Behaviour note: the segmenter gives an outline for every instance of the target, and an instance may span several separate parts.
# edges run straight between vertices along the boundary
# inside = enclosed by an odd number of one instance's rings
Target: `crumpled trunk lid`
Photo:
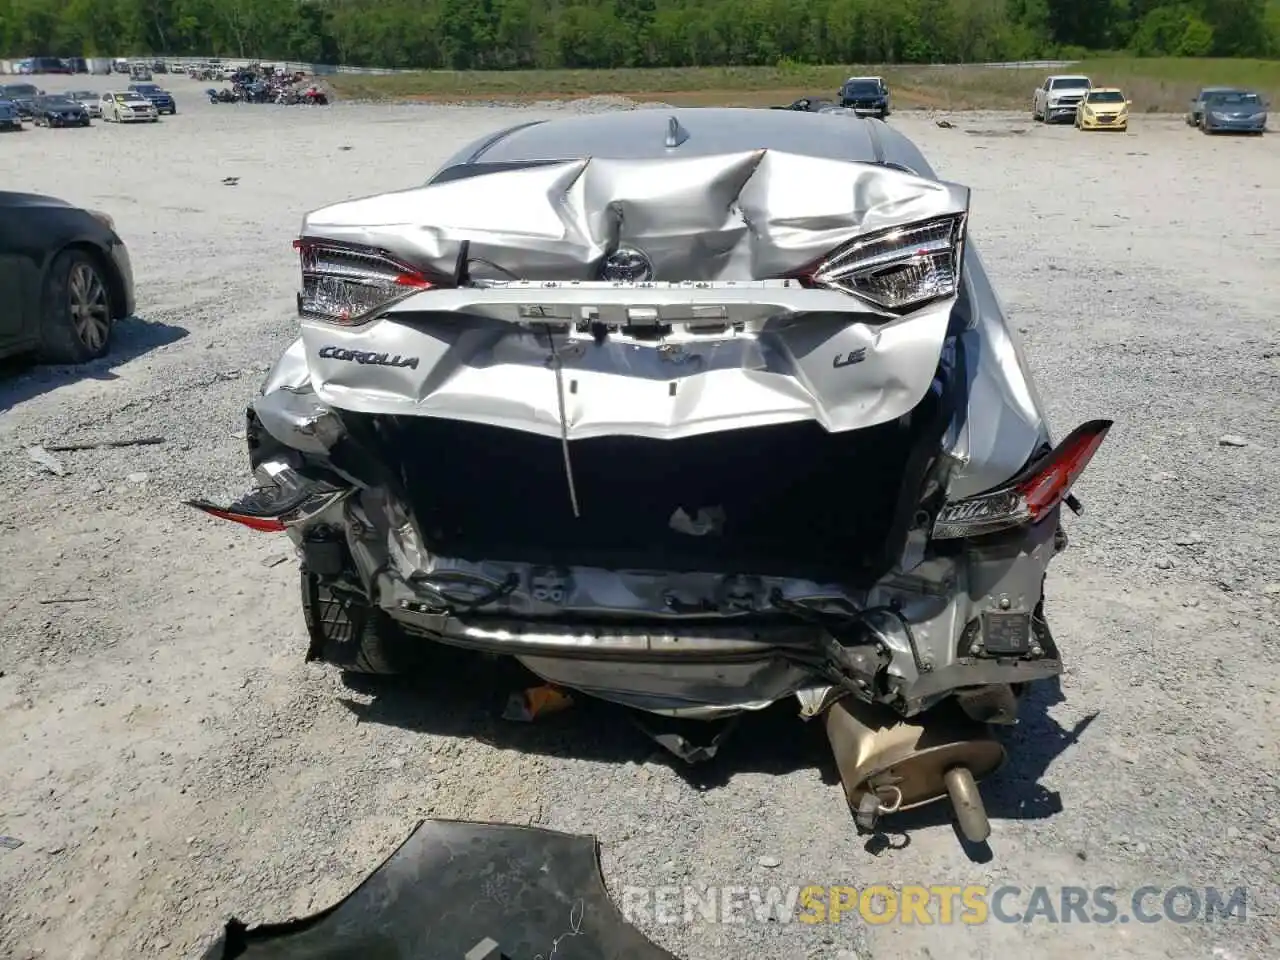
[[[725,430],[814,420],[831,433],[869,427],[904,416],[920,402],[934,378],[955,297],[945,296],[911,312],[890,312],[841,290],[807,288],[795,276],[860,234],[967,212],[968,190],[874,163],[845,162],[760,150],[746,153],[663,160],[569,160],[501,170],[323,208],[306,217],[302,235],[377,247],[444,279],[465,276],[470,284],[425,290],[396,303],[374,322],[349,328],[318,320],[305,320],[302,330],[314,387],[321,400],[337,408],[370,415],[437,417],[571,440],[620,435],[668,440]],[[599,282],[602,263],[620,251],[639,252],[652,267],[652,282]]]

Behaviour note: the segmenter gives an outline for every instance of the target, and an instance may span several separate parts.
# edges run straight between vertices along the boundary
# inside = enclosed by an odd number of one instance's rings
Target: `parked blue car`
[[[138,94],[152,102],[159,114],[176,114],[176,103],[171,93],[165,90],[155,83],[131,83],[127,89]]]
[[[35,102],[38,97],[42,96],[43,92],[33,84],[23,83],[11,83],[0,86],[0,98],[13,103],[23,119],[32,119],[34,115]]]
[[[1203,133],[1234,132],[1263,133],[1266,129],[1268,105],[1257,92],[1245,90],[1211,92],[1205,96],[1200,123]]]
[[[17,107],[13,102],[6,100],[0,100],[0,130],[23,130],[22,117]]]

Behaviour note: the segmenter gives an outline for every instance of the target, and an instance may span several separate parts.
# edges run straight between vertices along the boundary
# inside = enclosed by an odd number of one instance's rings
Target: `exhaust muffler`
[[[826,712],[825,727],[833,750],[846,798],[860,830],[872,831],[881,815],[913,809],[949,796],[963,837],[978,844],[990,837],[990,825],[976,783],[997,770],[1006,760],[1006,750],[992,735],[988,726],[969,719],[960,711],[943,710],[918,718],[904,719],[887,708],[864,704],[848,696],[834,703]]]

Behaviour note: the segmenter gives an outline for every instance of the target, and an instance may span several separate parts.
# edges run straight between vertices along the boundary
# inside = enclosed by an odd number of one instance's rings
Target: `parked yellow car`
[[[1128,109],[1131,104],[1120,89],[1111,87],[1095,87],[1090,90],[1076,112],[1075,125],[1078,129],[1085,130],[1111,129],[1123,131],[1127,130]]]

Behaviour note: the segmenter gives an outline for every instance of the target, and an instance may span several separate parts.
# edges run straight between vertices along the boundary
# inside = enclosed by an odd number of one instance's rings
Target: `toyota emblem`
[[[619,249],[607,257],[601,271],[602,279],[610,281],[641,282],[652,279],[652,265],[648,258],[639,250],[624,247]]]

